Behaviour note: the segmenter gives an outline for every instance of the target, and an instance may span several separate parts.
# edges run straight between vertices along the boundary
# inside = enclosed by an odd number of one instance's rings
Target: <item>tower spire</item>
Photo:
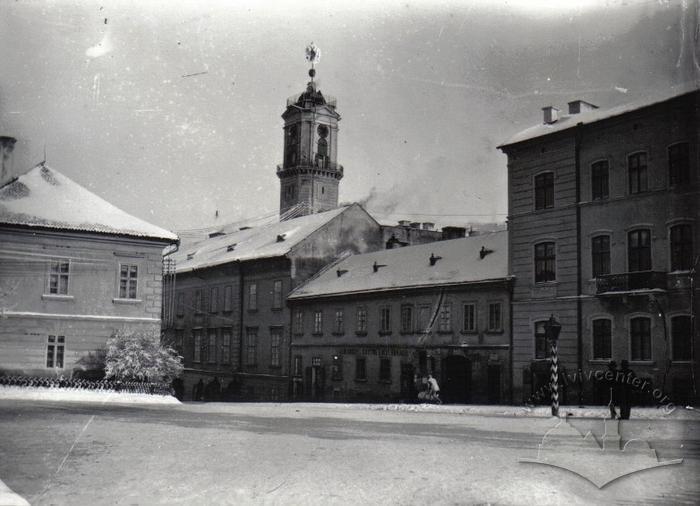
[[[314,79],[316,71],[314,65],[319,62],[321,54],[320,50],[312,41],[306,48],[306,60],[311,63],[311,67],[308,72],[312,83]]]

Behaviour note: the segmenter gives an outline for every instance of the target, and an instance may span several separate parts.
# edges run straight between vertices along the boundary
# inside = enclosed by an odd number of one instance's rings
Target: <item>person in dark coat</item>
[[[634,372],[629,368],[629,364],[627,360],[622,360],[620,369],[621,377],[618,383],[619,389],[620,419],[627,420],[630,418],[632,401],[633,401],[633,381],[636,376]]]
[[[204,387],[203,379],[201,377],[196,385],[195,383],[195,385],[193,389],[193,400],[196,401],[201,401],[202,399]]]
[[[608,364],[608,370],[605,375],[605,381],[609,397],[608,405],[610,412],[610,416],[613,420],[618,418],[617,405],[619,405],[619,386],[616,380],[618,371],[616,362],[611,360]]]

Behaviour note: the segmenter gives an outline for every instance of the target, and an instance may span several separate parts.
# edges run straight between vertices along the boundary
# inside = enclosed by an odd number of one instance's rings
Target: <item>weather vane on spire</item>
[[[306,47],[305,52],[306,56],[306,60],[311,63],[311,68],[309,71],[309,75],[313,81],[314,75],[315,77],[315,72],[314,65],[320,61],[321,54],[320,49],[312,42]]]

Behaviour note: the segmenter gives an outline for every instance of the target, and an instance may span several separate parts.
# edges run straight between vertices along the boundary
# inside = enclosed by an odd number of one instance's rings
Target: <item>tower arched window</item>
[[[328,142],[327,138],[329,133],[329,128],[325,125],[319,125],[317,129],[318,138],[317,145],[317,158],[322,166],[326,165],[328,158]]]

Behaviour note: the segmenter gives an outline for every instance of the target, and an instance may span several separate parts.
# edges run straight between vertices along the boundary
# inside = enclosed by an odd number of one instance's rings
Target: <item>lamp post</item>
[[[557,344],[558,339],[561,329],[561,325],[551,314],[550,318],[545,324],[545,335],[551,346],[551,372],[550,379],[552,410],[552,416],[558,416],[559,405],[558,388],[558,367]]]

